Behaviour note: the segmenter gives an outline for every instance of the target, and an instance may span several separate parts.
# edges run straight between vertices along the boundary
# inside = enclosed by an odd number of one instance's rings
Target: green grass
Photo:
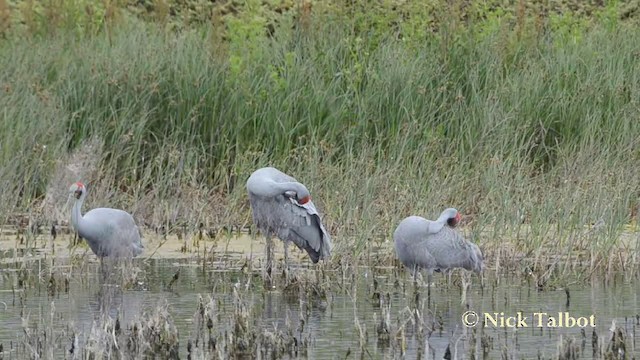
[[[488,249],[512,248],[534,262],[543,254],[575,255],[580,248],[588,252],[587,260],[611,269],[632,264],[606,261],[615,250],[628,255],[635,247],[620,250],[618,234],[638,205],[640,120],[640,29],[605,18],[587,26],[565,23],[552,17],[545,31],[536,31],[532,21],[519,30],[508,18],[489,17],[471,26],[445,24],[424,41],[398,40],[389,29],[370,37],[353,32],[353,23],[323,17],[311,22],[310,30],[291,30],[291,23],[282,23],[272,39],[250,29],[239,30],[224,44],[207,26],[179,32],[165,31],[153,24],[123,19],[109,31],[86,37],[67,32],[0,43],[0,207],[5,214],[34,209],[51,187],[69,186],[54,183],[54,174],[84,142],[97,138],[104,144],[93,156],[99,168],[84,180],[92,187],[89,204],[124,206],[148,222],[244,224],[250,221],[244,183],[253,169],[274,164],[309,186],[338,245],[363,251],[375,241],[388,239],[399,220],[413,213],[433,218],[450,205],[473,217],[469,227],[475,240]],[[607,229],[599,241],[584,240],[583,226],[603,218]]]

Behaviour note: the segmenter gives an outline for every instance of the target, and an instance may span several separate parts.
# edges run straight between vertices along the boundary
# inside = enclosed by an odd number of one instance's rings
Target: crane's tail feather
[[[295,243],[298,248],[307,252],[313,264],[316,264],[322,258],[326,258],[326,244],[321,241],[320,244],[320,248],[316,250],[311,245],[303,236],[296,231],[296,229],[291,229],[290,236],[293,237],[292,242]]]

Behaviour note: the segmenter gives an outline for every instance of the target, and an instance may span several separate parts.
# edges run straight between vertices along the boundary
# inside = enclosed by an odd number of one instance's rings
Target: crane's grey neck
[[[430,221],[428,226],[427,231],[429,233],[438,233],[444,226],[446,222],[440,222],[439,219],[435,221]]]
[[[449,219],[450,215],[446,211],[442,213],[441,214],[437,220],[430,222],[428,229],[429,234],[430,233],[436,233],[440,231],[447,223],[448,218]]]
[[[303,185],[297,182],[283,182],[285,183],[280,183],[284,191],[288,191],[292,190],[296,192],[297,193],[302,193],[306,190],[305,189]]]
[[[454,208],[448,208],[444,210],[436,221],[439,222],[446,224],[450,219],[457,218],[459,215],[458,211]]]
[[[75,200],[74,206],[72,210],[72,223],[77,232],[79,224],[79,223],[82,218],[81,209],[83,203],[86,195],[86,191],[84,191],[80,197],[80,198]]]
[[[444,212],[443,212],[435,222],[436,222],[443,225],[447,223],[447,221],[449,218],[450,217],[448,213]]]
[[[272,183],[270,187],[270,193],[265,195],[271,196],[275,196],[283,194],[289,191],[293,191],[297,193],[297,194],[304,193],[306,189],[305,189],[303,185],[297,182],[279,182],[271,180]]]

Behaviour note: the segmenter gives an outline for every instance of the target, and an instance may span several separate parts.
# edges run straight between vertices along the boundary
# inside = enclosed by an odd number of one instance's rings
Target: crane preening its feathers
[[[482,272],[484,268],[483,256],[478,246],[465,239],[454,229],[460,221],[460,214],[455,208],[449,208],[444,210],[435,222],[418,216],[410,216],[401,221],[394,233],[394,245],[397,256],[404,265],[413,271],[415,277],[418,268],[427,270],[430,279],[433,271],[445,271],[457,268],[461,268],[478,273]]]
[[[314,265],[321,259],[326,259],[330,256],[332,246],[331,239],[323,225],[320,216],[313,203],[308,189],[294,178],[272,167],[266,167],[257,170],[250,175],[246,184],[252,211],[254,223],[267,239],[267,262],[270,263],[270,255],[269,242],[271,237],[276,236],[284,241],[285,257],[285,262],[288,263],[288,255],[287,246],[288,242],[293,242],[299,248],[306,251]]]
[[[76,199],[71,215],[73,227],[77,231],[79,236],[86,240],[89,246],[96,256],[102,259],[104,257],[112,257],[116,258],[125,257],[135,257],[141,254],[144,248],[139,231],[132,216],[128,213],[122,210],[107,208],[97,208],[89,211],[82,216],[81,208],[87,193],[85,185],[80,182],[71,185],[69,191]]]

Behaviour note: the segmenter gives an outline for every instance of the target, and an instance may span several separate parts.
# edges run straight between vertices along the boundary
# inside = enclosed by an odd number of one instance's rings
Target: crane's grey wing
[[[83,218],[85,222],[88,226],[90,233],[87,239],[92,249],[98,256],[137,256],[142,252],[144,247],[142,244],[140,230],[131,215],[123,210],[107,208],[97,208],[86,213]]]
[[[271,198],[265,198],[249,193],[254,222],[259,229],[268,236],[276,235],[284,241],[291,241],[299,248],[307,251],[313,263],[317,263],[319,259],[329,257],[332,245],[330,237],[323,226],[319,215],[312,202],[301,205],[294,200],[281,195]]]
[[[134,257],[140,255],[144,250],[144,246],[142,242],[143,237],[142,230],[136,224],[135,226],[135,234],[132,234],[131,240],[131,244],[132,254]]]
[[[425,242],[431,254],[436,260],[438,269],[450,269],[460,267],[474,272],[478,267],[481,260],[477,258],[477,251],[473,248],[472,244],[466,241],[455,229],[445,226],[436,234],[431,234],[427,236]]]
[[[431,253],[425,241],[420,241],[403,246],[396,249],[398,256],[405,265],[406,266],[411,269],[416,266],[420,268],[431,270],[437,268],[438,264],[435,257]]]
[[[470,246],[472,250],[475,254],[476,260],[476,266],[474,270],[474,271],[478,272],[482,272],[484,269],[484,257],[478,245],[474,243],[469,243]]]
[[[289,199],[294,206],[294,212],[298,212],[299,216],[306,219],[305,224],[293,230],[301,237],[308,240],[311,246],[315,251],[320,253],[320,258],[326,258],[330,257],[333,246],[331,238],[323,225],[321,217],[312,201],[307,202],[306,204],[300,205],[294,199]],[[301,212],[302,208],[306,212]]]
[[[430,221],[418,216],[409,216],[401,221],[394,232],[393,236],[394,240],[394,245],[397,256],[402,263],[409,268],[412,269],[416,266],[427,269],[434,269],[437,265],[434,257],[429,251],[428,245],[426,241],[426,237],[429,232]]]

